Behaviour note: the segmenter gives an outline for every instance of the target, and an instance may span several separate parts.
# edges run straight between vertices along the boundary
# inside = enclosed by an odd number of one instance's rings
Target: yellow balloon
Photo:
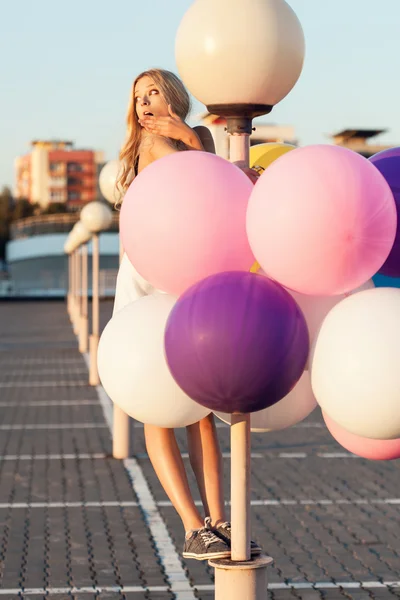
[[[262,172],[273,162],[281,156],[292,150],[296,149],[296,146],[289,144],[273,142],[275,143],[266,143],[255,145],[250,148],[250,167]]]
[[[259,263],[256,261],[252,266],[250,269],[250,272],[253,273],[257,273],[260,269],[261,268]]]

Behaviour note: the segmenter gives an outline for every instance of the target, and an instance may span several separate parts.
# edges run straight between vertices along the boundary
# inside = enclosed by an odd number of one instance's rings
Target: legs
[[[157,475],[164,489],[183,522],[185,530],[197,529],[203,526],[203,520],[192,498],[183,461],[176,440],[174,430],[148,425],[144,426],[147,452]],[[213,525],[226,521],[223,492],[222,458],[219,446],[213,414],[187,428],[188,444],[191,465],[195,475],[206,515],[211,517]]]
[[[199,422],[187,427],[188,446],[191,465],[196,478],[206,515],[210,516],[214,526],[226,521],[223,487],[223,476],[222,457],[220,449],[214,420],[214,416],[211,414]]]
[[[150,425],[145,425],[144,428],[147,451],[155,471],[165,491],[182,520],[186,532],[187,531],[203,527],[203,521],[194,503],[190,490],[182,458],[174,434],[174,430],[162,428]]]

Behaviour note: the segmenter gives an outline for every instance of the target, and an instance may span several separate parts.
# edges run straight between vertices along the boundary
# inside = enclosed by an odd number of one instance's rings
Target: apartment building
[[[32,151],[15,159],[15,173],[16,179],[15,194],[16,198],[25,198],[34,203],[38,203],[42,208],[46,208],[52,203],[65,203],[67,210],[79,210],[83,205],[100,197],[98,182],[99,173],[104,163],[104,152],[90,149],[76,149],[72,141],[58,140],[35,140],[31,142]]]

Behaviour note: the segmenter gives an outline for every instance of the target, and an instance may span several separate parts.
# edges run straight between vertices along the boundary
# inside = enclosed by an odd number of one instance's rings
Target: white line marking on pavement
[[[388,588],[396,588],[400,587],[400,581],[386,581],[382,582],[376,581],[354,582],[345,582],[339,581],[335,583],[331,582],[323,582],[291,583],[286,584],[284,583],[274,583],[268,584],[268,589],[274,590],[297,589],[336,589],[340,588],[347,589],[357,589]]]
[[[5,461],[13,461],[17,460],[21,461],[40,460],[72,460],[76,459],[80,460],[91,459],[103,459],[108,456],[104,453],[83,453],[79,454],[33,454],[11,455],[6,455],[0,456],[0,462]]]
[[[73,587],[51,588],[26,588],[0,589],[0,595],[18,596],[41,595],[59,595],[113,593],[143,593],[144,591],[157,592],[169,592],[171,588],[164,586],[150,586],[146,588],[139,586],[93,586],[91,587]],[[400,588],[400,581],[387,581],[381,582],[377,581],[349,582],[339,581],[335,583],[331,582],[282,583],[272,583],[268,584],[268,590],[335,589],[377,589]],[[199,591],[213,591],[216,587],[211,584],[195,585],[195,589]],[[183,582],[178,586],[182,593],[175,596],[183,598],[182,592],[191,592],[193,588],[189,588],[187,583]]]
[[[264,458],[268,455],[257,453],[251,453],[251,458],[259,459]],[[137,458],[142,459],[148,460],[149,458],[148,454],[146,453],[140,453],[136,455]],[[222,452],[222,457],[227,459],[231,458],[231,453],[229,452]],[[182,452],[181,455],[183,459],[187,459],[189,458],[189,454],[185,452]]]
[[[0,503],[0,509],[16,509],[29,508],[33,509],[46,508],[80,508],[84,507],[88,508],[107,507],[136,507],[140,505],[135,501],[105,501],[101,502],[97,501],[90,501],[86,502],[76,501],[67,501],[65,502],[30,502]]]
[[[378,498],[362,499],[348,499],[344,498],[338,499],[304,499],[280,499],[282,500],[269,499],[251,500],[251,506],[273,506],[318,505],[363,505],[386,504],[396,505],[400,503],[400,498],[390,498],[382,499]]]
[[[302,459],[307,457],[307,453],[279,453],[278,456],[280,458],[291,458]]]
[[[41,401],[21,402],[0,402],[0,408],[25,407],[48,407],[52,406],[56,407],[77,406],[98,406],[99,404],[98,400],[59,400],[61,401],[53,400],[55,401],[50,400],[46,401],[45,400]]]
[[[23,382],[19,381],[13,382],[0,382],[0,388],[26,388],[49,387],[80,387],[89,386],[87,381],[72,380],[68,381],[57,380],[59,381],[48,381],[28,382],[30,381]]]
[[[372,499],[356,499],[352,500],[346,499],[338,499],[334,500],[330,499],[283,499],[279,500],[271,499],[260,499],[251,501],[251,506],[258,506],[256,507],[269,506],[277,507],[282,506],[308,506],[312,505],[316,506],[339,505],[400,505],[400,498]],[[97,501],[89,502],[62,502],[30,502],[8,503],[0,503],[0,508],[50,508],[67,507],[71,508],[84,507],[98,507],[105,506],[114,507],[143,506],[134,501],[107,501],[101,502]],[[167,500],[154,501],[154,506],[167,508],[172,507],[172,503]],[[202,506],[201,500],[195,500],[195,506]],[[230,501],[226,501],[225,504],[230,506]]]
[[[4,424],[0,425],[0,430],[40,430],[79,429],[88,429],[107,428],[107,424],[97,423],[65,423],[61,424]]]
[[[24,375],[33,375],[37,376],[50,375],[58,376],[73,375],[87,375],[87,369],[81,366],[78,368],[72,368],[68,370],[64,368],[60,365],[58,365],[51,369],[46,369],[36,368],[29,371],[24,370]],[[19,365],[18,370],[8,371],[8,376],[12,376],[17,377],[20,375],[21,369]]]
[[[301,429],[306,428],[304,429],[313,428],[326,428],[325,424],[321,422],[301,422],[292,426],[292,428]]]
[[[58,364],[61,366],[67,363],[75,363],[80,366],[82,363],[80,358],[26,358],[16,359],[8,358],[6,359],[0,359],[0,366],[10,364],[16,364],[19,366],[23,366],[27,364],[42,364],[46,365],[53,364]]]
[[[362,458],[354,454],[346,452],[337,452],[335,453],[317,453],[316,456],[323,458],[331,459],[332,458]]]
[[[130,477],[132,487],[139,501],[139,504],[154,541],[160,561],[164,568],[166,576],[170,584],[170,588],[175,595],[176,600],[196,600],[195,592],[189,580],[164,521],[159,511],[155,500],[149,487],[141,467],[135,458],[129,458],[122,461]],[[104,412],[105,419],[112,435],[112,404],[102,386],[97,386],[96,390]],[[86,353],[84,356],[87,366],[90,359]]]

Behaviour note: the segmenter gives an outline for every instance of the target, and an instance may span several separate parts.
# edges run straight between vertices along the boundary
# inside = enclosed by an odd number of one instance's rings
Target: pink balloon
[[[348,451],[361,457],[373,460],[392,460],[400,458],[400,439],[388,440],[378,440],[361,437],[347,431],[335,422],[323,411],[323,417],[327,427],[333,437]]]
[[[246,212],[253,184],[240,169],[223,158],[206,152],[185,151],[166,156],[149,165],[134,179],[123,200],[120,219],[120,227],[122,243],[129,259],[141,276],[157,288],[174,295],[179,295],[194,283],[210,275],[229,270],[249,270],[255,261],[246,234]]]
[[[247,230],[250,243],[256,259],[269,277],[273,278],[286,287],[304,294],[315,295],[336,295],[345,293],[360,286],[376,273],[385,261],[393,245],[396,233],[397,219],[395,201],[389,186],[377,169],[365,158],[350,150],[338,146],[316,145],[294,150],[279,158],[264,172],[255,186],[249,202],[247,217]]]

